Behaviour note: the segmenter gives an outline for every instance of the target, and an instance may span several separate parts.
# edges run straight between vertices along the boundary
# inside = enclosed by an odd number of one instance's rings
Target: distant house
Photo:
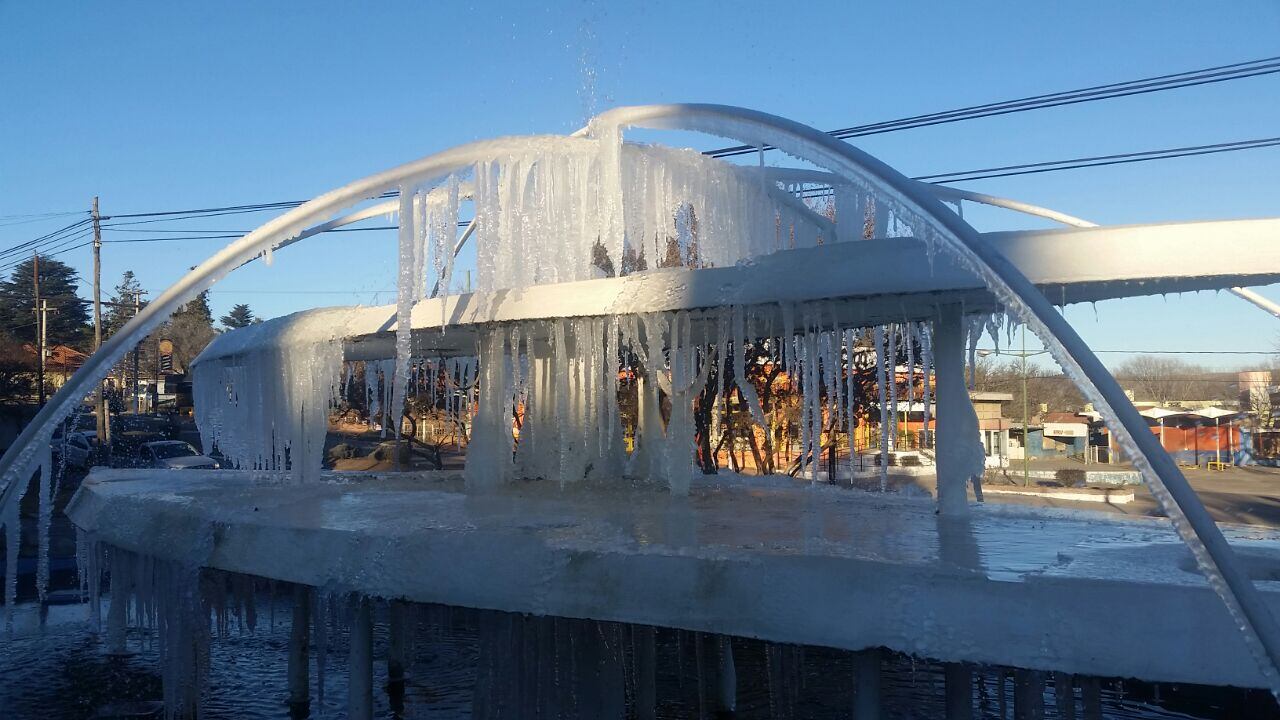
[[[1004,404],[1013,400],[1012,393],[971,391],[969,395],[977,417],[988,467],[1001,467],[1006,466],[1009,458],[1009,434],[1011,421],[1004,416]]]
[[[45,377],[46,383],[56,389],[61,387],[84,363],[89,358],[87,354],[65,345],[55,345],[46,348],[45,371]],[[22,348],[32,357],[38,359],[36,346],[26,343]]]
[[[1005,404],[1013,400],[1012,393],[975,391],[970,391],[969,396],[978,420],[980,436],[989,467],[1002,467],[1007,465],[1010,455],[1009,435],[1013,422],[1004,415]],[[900,430],[908,442],[899,445],[908,448],[917,447],[924,430],[924,404],[918,401],[910,402],[903,401],[899,404]],[[931,434],[937,431],[936,416],[936,405],[931,404],[929,429]]]
[[[1082,456],[1086,450],[1090,428],[1090,419],[1086,416],[1068,412],[1049,412],[1040,416],[1026,428],[1026,438],[1023,437],[1023,429],[1019,423],[1013,429],[1013,434],[1019,446],[1015,450],[1014,455],[1020,458],[1023,451],[1030,458]]]

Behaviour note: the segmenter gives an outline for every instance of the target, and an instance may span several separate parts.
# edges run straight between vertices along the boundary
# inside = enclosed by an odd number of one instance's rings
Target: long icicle
[[[885,330],[883,326],[876,326],[874,333],[874,339],[877,363],[876,370],[880,411],[880,491],[887,491],[887,485],[889,443],[888,434],[889,428],[886,380],[885,372],[886,368],[885,355]]]

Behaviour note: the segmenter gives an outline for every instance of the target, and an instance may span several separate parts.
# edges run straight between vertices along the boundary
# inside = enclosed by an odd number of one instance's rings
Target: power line
[[[110,230],[113,232],[150,233],[184,233],[205,234],[228,233],[241,236],[252,231],[250,230],[228,229],[207,229],[203,230],[185,229],[130,229],[121,230]],[[399,226],[391,226],[350,227],[334,228],[326,232],[360,232],[376,230],[396,230]]]
[[[916,180],[934,183],[950,183],[1161,160],[1280,146],[1280,136],[1257,139],[1066,159],[915,176]],[[153,218],[133,223],[113,223],[102,227],[113,232],[184,233],[206,233],[162,238],[130,238],[103,241],[109,243],[128,243],[239,238],[250,231],[203,231],[172,229],[138,229],[118,230],[116,226],[158,222],[166,222],[219,215],[244,213],[291,206],[294,201],[286,203],[266,203],[255,205],[229,206],[237,209],[211,208],[220,212],[186,217],[174,217],[177,213],[201,211],[170,211],[119,216],[113,217],[132,217],[145,216]],[[92,231],[91,220],[86,218],[34,239],[0,251],[0,263],[6,258],[25,251],[39,251],[49,257],[80,248],[83,244],[67,248],[68,244],[86,236]],[[360,232],[394,230],[396,226],[372,226],[352,228],[337,228],[327,232]],[[809,199],[830,196],[833,191],[828,187],[803,190],[798,196]],[[1,272],[22,264],[25,260],[0,264]],[[470,221],[459,221],[458,226],[465,227]],[[384,193],[381,197],[389,197],[392,193]]]
[[[93,241],[89,241],[51,253],[41,253],[42,258],[54,257],[60,255],[91,245]],[[20,266],[23,262],[18,262],[3,266],[0,266],[0,272],[6,271]]]
[[[250,231],[228,231],[222,234],[188,235],[172,237],[132,238],[104,240],[103,243],[146,243],[197,240],[226,239],[234,239],[242,237]],[[331,229],[325,232],[359,232],[397,230],[397,226],[374,226],[370,227],[350,228],[337,228]]]
[[[0,215],[0,220],[5,220],[25,218],[34,218],[38,219],[43,218],[58,217],[87,214],[88,211],[78,210],[76,211],[54,211],[38,213],[30,213],[16,214]]]
[[[1211,154],[1269,147],[1280,145],[1280,136],[1250,140],[1106,155],[989,168],[967,171],[916,176],[912,179],[935,183],[949,183],[1086,168]]]
[[[32,251],[46,257],[57,255],[75,248],[67,245],[88,236],[92,233],[91,227],[79,231],[72,235],[56,239],[38,247],[31,248]],[[29,261],[30,256],[19,256],[16,260],[11,253],[8,260],[0,259],[0,271],[18,267]],[[83,247],[83,245],[77,245],[74,247]]]
[[[845,139],[1000,115],[1176,89],[1264,75],[1280,72],[1280,57],[1270,57],[1255,60],[1084,88],[979,105],[832,130],[828,134],[839,139]],[[720,158],[776,149],[771,146],[739,145],[708,151],[704,154]]]
[[[1266,58],[1132,80],[972,106],[829,131],[830,135],[842,139],[1024,111],[1228,81],[1280,72],[1280,56]],[[115,214],[103,219],[148,218],[131,224],[161,221],[155,218],[192,217],[208,217],[296,207],[304,201],[291,200],[274,202],[182,210]],[[706,152],[713,157],[726,157],[758,151],[758,147],[742,145]],[[393,191],[378,196],[383,199],[397,196]],[[110,225],[119,226],[131,223],[116,222]]]
[[[1280,146],[1280,136],[1239,141],[1076,158],[916,176],[911,179],[935,184],[965,182],[974,180],[1080,169],[1113,165],[1162,160]],[[822,186],[799,191],[798,196],[805,199],[821,198],[832,195],[831,186]]]
[[[91,219],[85,218],[79,221],[75,222],[31,240],[0,250],[0,258],[16,254],[23,254],[42,243],[56,242],[60,237],[92,223]]]
[[[0,223],[0,227],[5,227],[46,222],[56,220],[71,215],[83,215],[84,211],[72,213],[50,213],[40,214],[0,216],[0,220],[6,220]],[[16,218],[26,218],[24,219],[14,219]]]
[[[832,130],[829,135],[843,139],[979,118],[1247,78],[1280,72],[1280,56],[1046,94],[1038,95]],[[1234,151],[1280,145],[1280,138],[1262,138],[1256,140],[1089,157],[920,176],[921,180],[956,182],[1058,171]],[[115,222],[103,224],[104,229],[199,218],[218,217],[293,208],[305,201],[291,200],[179,210],[116,214],[101,217]],[[90,222],[88,217],[37,238],[0,251],[0,259],[37,248],[62,248],[54,243],[67,238],[66,234]],[[84,213],[74,212],[0,216],[0,219],[16,219],[18,223]],[[713,157],[728,157],[763,149],[744,145],[706,152]],[[194,235],[188,239],[224,239],[236,236],[212,234]],[[395,198],[396,192],[386,192],[378,198]],[[810,191],[802,196],[820,197],[820,191]],[[376,228],[351,228],[344,231],[365,231]],[[145,242],[141,238],[129,242]]]
[[[178,215],[187,216],[213,216],[213,214],[227,214],[253,212],[276,209],[293,208],[301,205],[308,201],[302,200],[291,200],[262,203],[182,210],[116,214],[102,216],[102,219],[135,218],[147,218]],[[376,199],[388,199],[399,196],[395,191],[388,191],[379,195]],[[124,225],[130,223],[113,223],[110,225]]]

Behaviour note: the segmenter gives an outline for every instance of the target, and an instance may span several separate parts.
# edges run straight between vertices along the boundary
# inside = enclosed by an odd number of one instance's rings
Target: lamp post
[[[1215,460],[1220,463],[1221,461],[1220,432],[1220,417],[1215,417]]]

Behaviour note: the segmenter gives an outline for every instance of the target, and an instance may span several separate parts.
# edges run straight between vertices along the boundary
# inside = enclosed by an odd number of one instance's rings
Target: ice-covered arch
[[[811,128],[767,114],[731,107],[707,105],[663,105],[610,110],[592,121],[584,135],[606,147],[618,146],[624,127],[699,131],[757,145],[770,145],[872,191],[910,225],[927,244],[950,251],[987,284],[1005,308],[1037,334],[1054,357],[1102,413],[1107,425],[1131,455],[1151,490],[1193,552],[1197,562],[1244,632],[1245,639],[1275,689],[1280,642],[1273,619],[1215,525],[1172,460],[1166,455],[1113,378],[1050,303],[1014,265],[984,242],[974,229],[927,190],[866,153]],[[54,422],[97,385],[115,362],[180,306],[238,266],[281,245],[342,210],[387,192],[437,184],[458,170],[492,157],[526,152],[531,142],[559,146],[566,138],[540,137],[495,140],[464,145],[369,177],[311,200],[225,247],[162,294],[101,348],[43,409],[0,461],[0,478],[4,483],[3,508],[6,525],[14,526],[17,490],[45,454]],[[617,222],[617,208],[603,207],[600,223]],[[414,211],[402,198],[401,211]]]

